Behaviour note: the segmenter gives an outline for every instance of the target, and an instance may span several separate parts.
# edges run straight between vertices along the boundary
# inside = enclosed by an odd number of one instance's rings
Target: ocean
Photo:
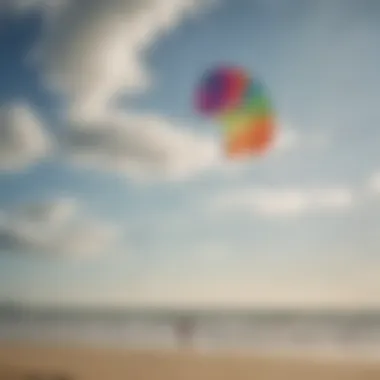
[[[345,357],[356,357],[380,360],[380,312],[346,312],[342,313],[330,312],[282,312],[254,311],[252,312],[194,312],[185,314],[193,325],[190,344],[192,348],[201,352],[226,350],[231,351],[263,353],[274,352],[317,355],[333,355]],[[26,341],[41,344],[49,344],[107,346],[114,346],[139,349],[177,349],[179,344],[178,323],[181,319],[179,314],[174,312],[140,311],[90,311],[29,311],[18,312],[0,312],[0,341]]]

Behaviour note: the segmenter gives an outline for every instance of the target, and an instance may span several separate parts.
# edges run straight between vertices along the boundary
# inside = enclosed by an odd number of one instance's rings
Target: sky
[[[0,298],[45,305],[153,305],[183,307],[217,306],[230,307],[380,307],[380,157],[379,74],[380,3],[374,0],[265,0],[56,0],[19,0],[0,3]],[[205,69],[225,63],[240,65],[266,84],[275,108],[278,133],[271,149],[261,158],[231,160],[224,158],[220,125],[194,111],[193,94]]]

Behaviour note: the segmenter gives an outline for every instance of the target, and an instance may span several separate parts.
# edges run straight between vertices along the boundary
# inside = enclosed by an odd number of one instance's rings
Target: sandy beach
[[[235,380],[329,380],[357,379],[364,380],[380,380],[380,363],[355,363],[351,361],[316,360],[295,358],[290,359],[269,357],[252,357],[233,355],[203,355],[192,353],[146,352],[117,349],[69,348],[36,347],[28,345],[2,344],[0,348],[0,380],[46,380],[50,379],[61,380],[120,380],[212,380],[216,379]]]

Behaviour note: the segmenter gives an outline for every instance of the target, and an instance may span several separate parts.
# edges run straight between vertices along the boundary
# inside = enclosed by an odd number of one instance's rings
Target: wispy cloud
[[[85,122],[73,124],[69,131],[67,140],[64,148],[73,161],[81,166],[116,172],[136,180],[151,179],[183,179],[213,166],[219,159],[219,151],[217,142],[186,129],[163,117],[146,114],[127,114],[114,111],[109,116],[101,118],[94,122]]]
[[[23,205],[12,211],[3,211],[0,226],[0,251],[11,253],[32,253],[49,257],[71,257],[75,258],[90,257],[103,253],[115,243],[117,235],[117,229],[93,219],[86,218],[81,215],[77,203],[71,199],[59,199],[51,201],[47,201]]]
[[[368,189],[371,194],[375,194],[376,195],[380,194],[380,172],[375,172],[370,176],[367,186],[368,184]]]
[[[286,217],[314,213],[329,212],[345,210],[353,205],[354,201],[354,194],[350,189],[345,187],[307,188],[289,188],[284,189],[268,188],[241,188],[237,190],[229,191],[214,198],[212,205],[212,210],[225,211],[232,211],[247,212],[268,217]]]
[[[22,170],[39,161],[52,153],[53,149],[52,141],[41,121],[35,114],[31,108],[26,105],[21,103],[3,105],[0,109],[0,170],[6,171],[7,170]]]

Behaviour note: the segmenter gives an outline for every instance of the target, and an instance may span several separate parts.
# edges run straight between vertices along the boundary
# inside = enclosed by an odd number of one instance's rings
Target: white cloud
[[[219,196],[214,199],[213,204],[213,208],[220,210],[243,210],[256,213],[265,216],[290,216],[313,212],[322,212],[336,210],[343,210],[348,208],[353,204],[354,198],[350,189],[342,187],[321,188],[301,189],[294,188],[280,189],[243,189],[235,190]]]
[[[331,136],[326,135],[325,133],[321,133],[317,131],[312,131],[307,133],[298,131],[298,130],[291,127],[290,128],[288,124],[279,122],[278,125],[278,133],[276,136],[273,148],[275,152],[276,151],[286,151],[298,149],[321,149],[328,147],[331,142]]]
[[[218,143],[174,125],[167,119],[152,115],[138,115],[115,113],[102,118],[94,122],[82,122],[71,126],[65,148],[74,162],[89,167],[114,171],[135,179],[163,178],[170,179],[182,179],[210,167],[219,160]]]
[[[189,275],[193,275],[194,267],[198,274],[203,270],[206,270],[208,275],[212,272],[211,267],[217,270],[222,270],[220,267],[231,261],[231,248],[222,241],[213,241],[205,242],[197,242],[187,247],[183,247],[181,250],[180,259],[180,263],[176,262],[176,266],[186,268]]]
[[[30,108],[22,104],[3,105],[0,109],[0,170],[21,170],[33,164],[46,156],[51,152],[52,144],[41,122],[32,111]]]
[[[380,172],[375,172],[377,173],[373,173],[369,180],[368,185],[369,190],[371,193],[378,194],[380,193]]]
[[[58,200],[29,204],[10,212],[3,212],[0,227],[0,249],[9,252],[32,253],[56,256],[81,257],[93,256],[104,252],[115,243],[117,235],[116,229],[99,222],[81,217],[77,203],[70,199],[60,199]]]
[[[45,38],[41,46],[42,61],[49,83],[69,96],[74,106],[74,114],[90,117],[107,106],[108,101],[120,91],[130,91],[145,90],[151,81],[143,57],[144,52],[161,34],[177,25],[186,12],[195,11],[209,3],[193,0],[66,0],[66,6],[61,8],[54,18],[54,22],[50,22]]]
[[[279,128],[279,130],[275,137],[275,140],[273,148],[277,150],[287,150],[292,149],[298,146],[300,142],[300,136],[294,129],[288,128]]]

